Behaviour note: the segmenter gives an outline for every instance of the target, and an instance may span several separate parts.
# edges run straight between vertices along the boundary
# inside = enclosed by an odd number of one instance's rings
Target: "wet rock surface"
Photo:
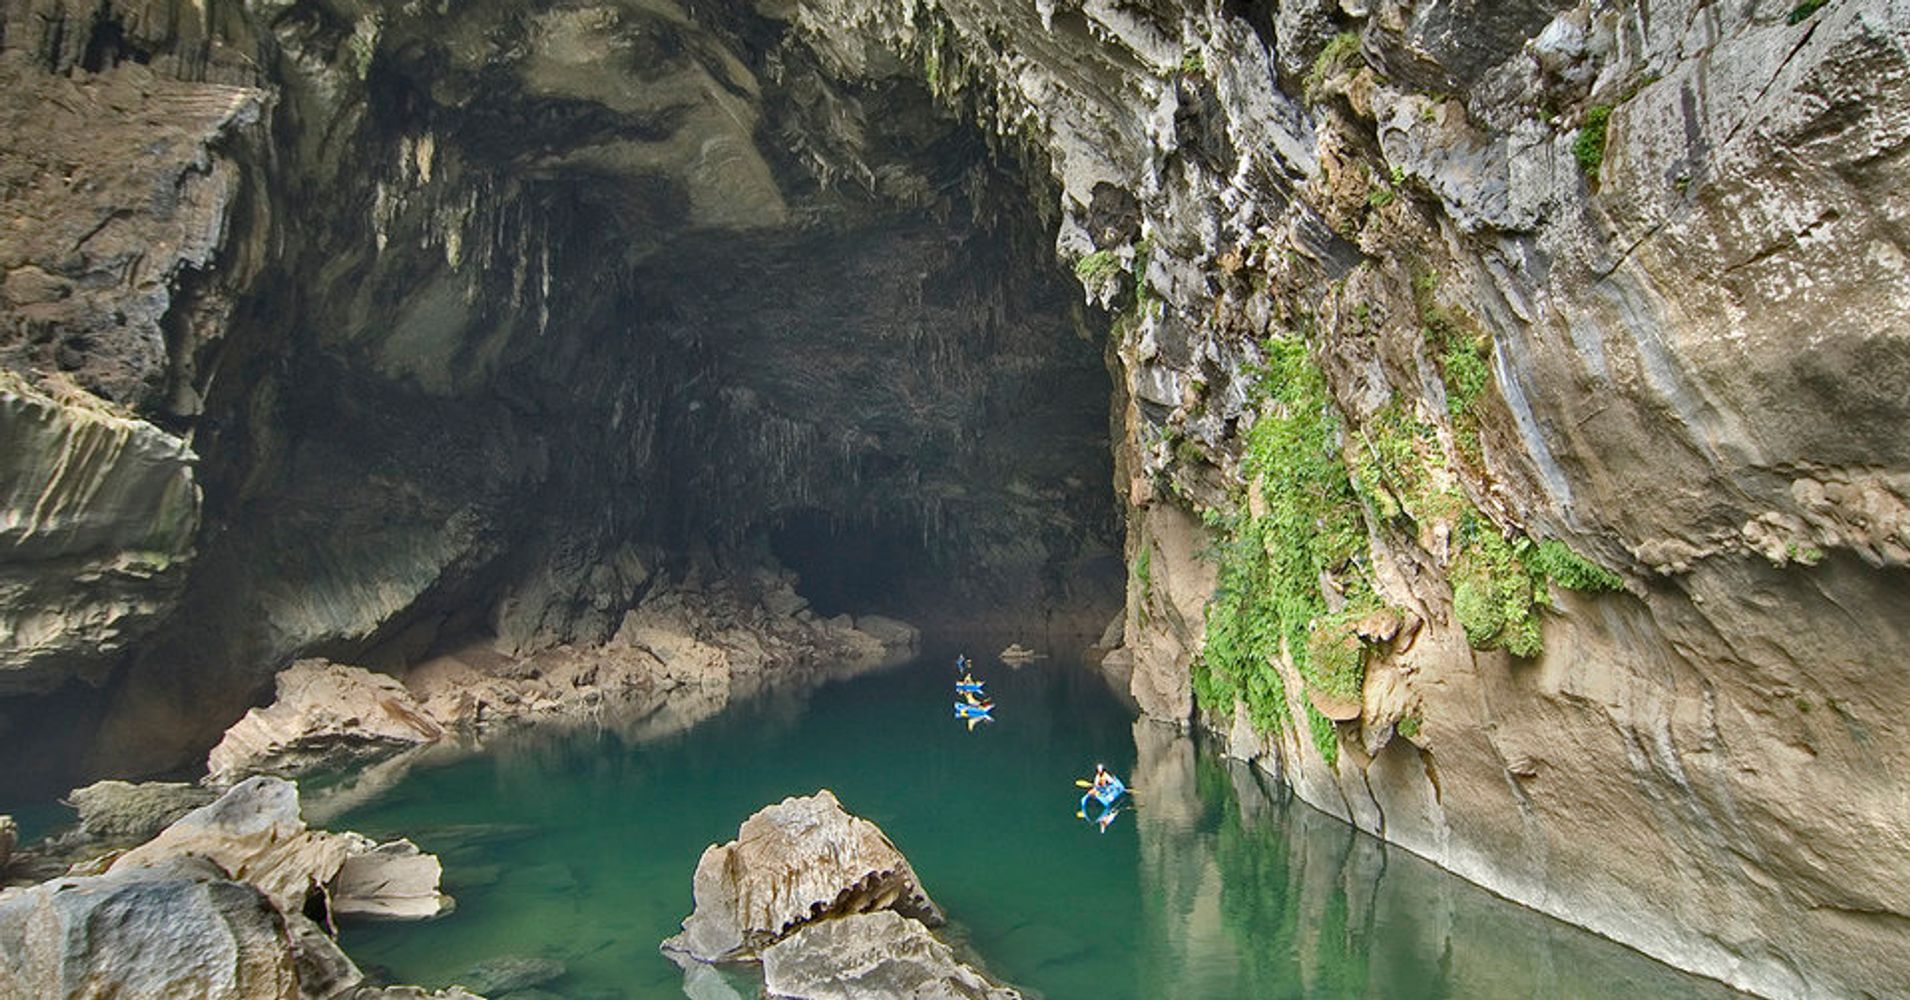
[[[0,996],[65,996],[78,981],[102,995],[152,997],[190,996],[316,1000],[381,996],[334,940],[331,923],[340,918],[420,919],[445,913],[451,901],[439,891],[440,864],[406,840],[378,844],[356,834],[311,830],[300,817],[297,787],[277,778],[248,779],[170,824],[153,839],[130,850],[108,852],[43,883],[0,890]],[[392,996],[463,997],[457,992],[405,994],[409,987],[393,987]]]
[[[934,926],[944,922],[940,909],[930,900],[909,863],[873,823],[849,814],[826,788],[808,797],[791,797],[757,812],[740,826],[736,840],[708,848],[698,862],[693,884],[696,909],[684,922],[682,933],[664,942],[663,949],[707,962],[741,961],[759,958],[765,948],[811,921],[885,909]]]

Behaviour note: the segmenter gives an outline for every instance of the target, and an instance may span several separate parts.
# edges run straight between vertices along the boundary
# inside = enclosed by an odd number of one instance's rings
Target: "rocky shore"
[[[0,889],[0,997],[65,997],[83,982],[88,995],[149,998],[192,996],[206,1000],[398,1000],[405,997],[471,1000],[461,988],[434,993],[373,985],[335,942],[337,920],[358,918],[423,919],[448,911],[452,900],[439,891],[440,863],[405,840],[379,844],[357,834],[310,829],[300,815],[298,791],[289,781],[251,777],[166,826],[153,839],[130,849],[109,851],[38,885]]]

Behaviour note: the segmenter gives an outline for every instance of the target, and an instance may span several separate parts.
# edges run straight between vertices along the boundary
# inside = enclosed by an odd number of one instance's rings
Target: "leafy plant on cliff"
[[[1303,95],[1308,104],[1317,99],[1319,92],[1326,82],[1348,68],[1361,57],[1361,41],[1358,32],[1347,31],[1334,36],[1323,48],[1303,81]]]
[[[1827,4],[1829,0],[1805,0],[1792,9],[1787,16],[1787,23],[1791,25],[1798,25]]]
[[[1573,144],[1573,154],[1582,171],[1593,183],[1597,182],[1606,147],[1610,116],[1613,109],[1610,105],[1598,104],[1590,107],[1586,112],[1584,121]]]
[[[1360,507],[1340,451],[1340,423],[1328,396],[1324,376],[1299,338],[1275,338],[1266,343],[1267,361],[1258,381],[1266,411],[1249,429],[1242,469],[1253,495],[1225,522],[1218,591],[1207,609],[1207,644],[1195,670],[1195,690],[1204,708],[1229,712],[1236,699],[1245,703],[1255,727],[1267,732],[1288,719],[1284,680],[1273,662],[1284,653],[1305,681],[1341,696],[1357,696],[1363,677],[1363,647],[1312,641],[1316,628],[1332,628],[1378,604],[1354,561],[1365,552],[1366,538]],[[1321,582],[1350,576],[1343,611],[1331,616]]]
[[[1536,544],[1521,534],[1509,539],[1482,517],[1472,513],[1462,520],[1462,554],[1454,569],[1454,613],[1474,649],[1503,649],[1521,657],[1534,657],[1542,651],[1539,617],[1542,609],[1551,606],[1550,584],[1581,591],[1607,591],[1622,588],[1622,578],[1572,551],[1566,544],[1552,539]]]
[[[1098,284],[1121,270],[1121,263],[1112,250],[1098,250],[1082,257],[1075,265],[1075,274],[1089,284]]]

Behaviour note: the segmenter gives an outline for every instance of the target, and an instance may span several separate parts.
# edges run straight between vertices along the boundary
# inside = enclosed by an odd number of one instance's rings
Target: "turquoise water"
[[[458,910],[433,923],[349,925],[342,939],[358,962],[401,981],[443,987],[480,961],[508,954],[561,959],[569,972],[542,989],[579,1000],[684,996],[683,975],[656,950],[691,908],[690,875],[705,846],[733,838],[740,821],[765,804],[828,786],[850,810],[878,823],[910,860],[963,939],[997,976],[1056,1000],[1181,997],[1565,998],[1737,996],[1593,936],[1505,902],[1305,807],[1271,799],[1250,772],[1198,752],[1189,739],[1133,718],[1096,672],[1057,660],[983,669],[999,721],[970,733],[952,717],[952,650],[870,675],[736,706],[684,734],[639,744],[612,731],[517,734],[476,757],[412,773],[384,797],[327,825],[411,838],[442,856]],[[1144,803],[1100,833],[1073,815],[1079,793],[1072,783],[1100,760],[1131,781]],[[744,997],[756,990],[745,973],[731,977]]]

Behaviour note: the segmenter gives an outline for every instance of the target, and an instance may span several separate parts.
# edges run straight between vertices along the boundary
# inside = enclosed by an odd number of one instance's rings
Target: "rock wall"
[[[1905,648],[1903,373],[1905,149],[1910,149],[1910,11],[1890,2],[1715,4],[1049,3],[821,1],[786,15],[835,75],[914,75],[1049,169],[1063,215],[1056,247],[1095,299],[1111,306],[1128,400],[1120,466],[1130,483],[1128,656],[1147,712],[1183,724],[1197,717],[1317,806],[1518,900],[1743,988],[1778,996],[1883,995],[1909,979],[1910,899],[1899,892],[1906,750],[1891,652]],[[1195,518],[1217,574],[1217,593],[1192,620],[1162,566],[1164,523]]]

